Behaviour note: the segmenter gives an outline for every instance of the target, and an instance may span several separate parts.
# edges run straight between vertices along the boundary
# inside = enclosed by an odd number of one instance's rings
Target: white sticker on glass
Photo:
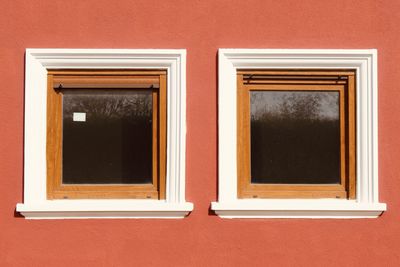
[[[86,113],[80,112],[74,112],[73,115],[73,121],[84,122],[86,121]]]

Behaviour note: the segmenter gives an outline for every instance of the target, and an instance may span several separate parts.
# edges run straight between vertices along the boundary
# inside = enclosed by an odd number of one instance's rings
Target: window
[[[127,198],[150,199],[165,199],[166,103],[166,71],[146,70],[139,71],[125,70],[116,71],[76,70],[48,70],[47,117],[47,199]]]
[[[355,72],[351,70],[334,71],[300,70],[239,70],[237,72],[237,112],[238,194],[238,198],[355,198]]]
[[[249,49],[219,49],[219,146],[218,201],[212,203],[211,208],[220,216],[226,218],[373,218],[379,216],[386,208],[386,204],[379,203],[378,194],[377,149],[377,62],[375,50],[333,50]]]
[[[185,137],[186,131],[185,110],[185,84],[186,50],[74,49],[26,49],[24,169],[24,203],[17,204],[17,210],[28,219],[89,218],[184,218],[193,208],[193,204],[185,201]]]

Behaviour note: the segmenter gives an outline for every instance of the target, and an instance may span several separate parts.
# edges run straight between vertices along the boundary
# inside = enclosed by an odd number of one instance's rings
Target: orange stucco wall
[[[63,0],[9,1],[1,0],[0,5],[0,234],[0,266],[295,266],[400,266],[400,260],[400,136],[400,67],[400,0],[375,1],[319,0],[290,1],[286,0],[216,1],[157,1]],[[14,213],[16,203],[23,201],[23,138],[24,54],[25,48],[187,48],[187,200],[194,203],[195,209],[187,219],[177,220],[62,220],[28,221]],[[217,199],[217,50],[222,48],[377,48],[379,60],[379,163],[380,201],[388,203],[388,211],[377,219],[341,220],[287,220],[283,219],[249,220],[223,220],[209,212],[210,202]]]

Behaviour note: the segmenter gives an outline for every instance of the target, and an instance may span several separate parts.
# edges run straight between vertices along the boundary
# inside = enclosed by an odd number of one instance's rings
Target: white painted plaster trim
[[[193,209],[193,205],[190,203],[169,203],[164,201],[150,200],[98,200],[58,200],[47,203],[34,205],[24,204],[17,204],[17,210],[28,219],[65,219],[94,218],[183,218]]]
[[[219,49],[219,82],[218,86],[219,124],[219,145],[218,202],[213,202],[211,208],[220,216],[226,218],[365,218],[376,217],[386,210],[386,204],[378,202],[378,143],[377,135],[378,131],[377,100],[377,51],[373,49],[352,50],[342,49]],[[356,91],[357,97],[357,185],[356,200],[337,200],[315,199],[311,200],[293,199],[289,200],[273,199],[237,199],[237,188],[236,113],[236,70],[240,69],[265,69],[269,68],[280,69],[306,68],[313,69],[355,69],[357,73]]]
[[[181,218],[188,214],[193,208],[193,204],[185,201],[185,162],[186,140],[186,50],[181,49],[32,49],[26,49],[25,108],[24,173],[24,204],[17,204],[17,210],[27,218],[135,218]],[[141,200],[46,200],[46,109],[47,69],[166,69],[168,74],[167,81],[167,153],[166,200],[145,201]]]

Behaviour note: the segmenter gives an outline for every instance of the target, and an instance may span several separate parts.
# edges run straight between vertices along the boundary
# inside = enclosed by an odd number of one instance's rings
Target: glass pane
[[[251,91],[250,95],[251,103],[251,183],[291,184],[335,184],[340,183],[340,133],[339,110],[339,92],[329,91]]]
[[[63,139],[62,180],[64,184],[137,184],[152,183],[152,92],[148,90],[115,90],[97,89],[93,90],[76,89],[72,90],[63,90]]]

